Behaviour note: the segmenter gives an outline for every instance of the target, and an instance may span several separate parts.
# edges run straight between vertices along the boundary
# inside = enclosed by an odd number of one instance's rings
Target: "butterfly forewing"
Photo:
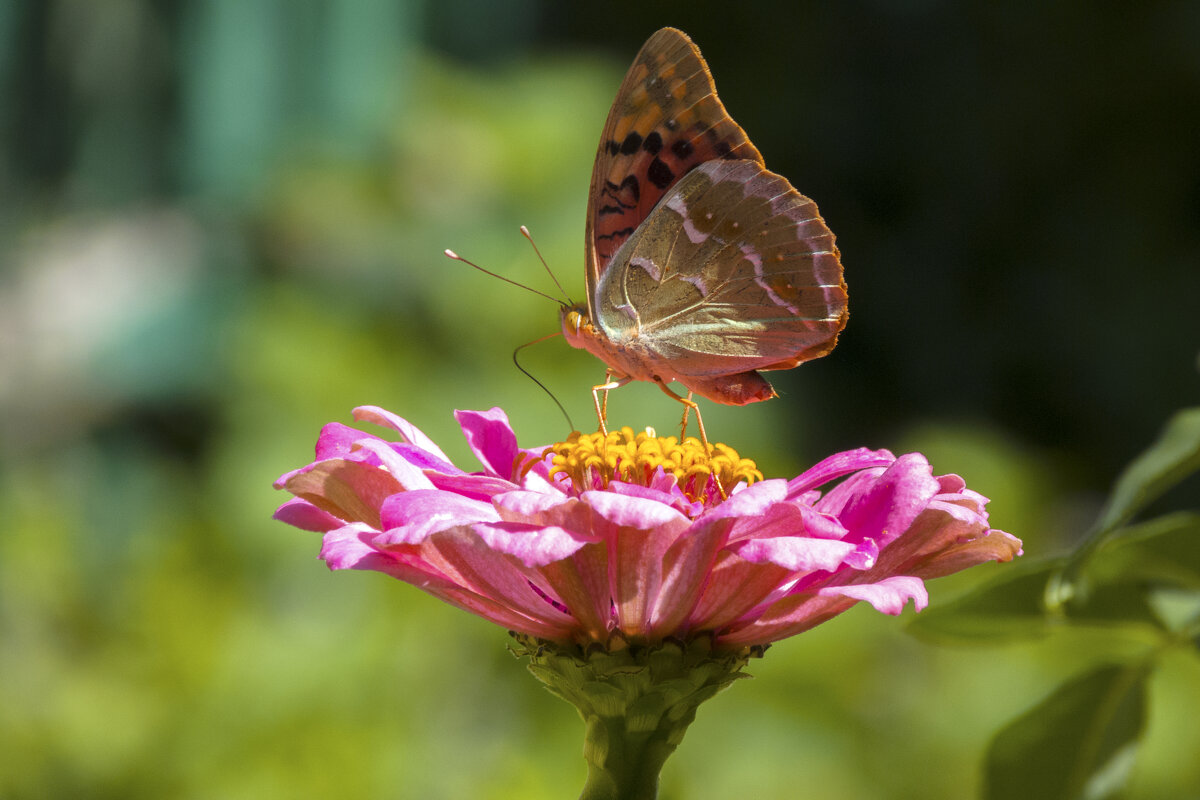
[[[754,161],[711,161],[694,169],[672,189],[626,243],[598,285],[596,319],[604,333],[614,342],[636,340],[651,358],[670,367],[662,371],[675,377],[724,375],[749,370],[786,368],[829,352],[845,322],[847,297],[835,241],[812,201],[795,191],[786,180]]]
[[[762,164],[761,156],[717,98],[711,75],[696,46],[680,31],[667,27],[652,35],[639,53],[620,88],[603,131],[592,178],[587,223],[587,278],[590,301],[596,283],[621,245],[648,216],[663,195],[696,165],[717,159],[746,159]]]

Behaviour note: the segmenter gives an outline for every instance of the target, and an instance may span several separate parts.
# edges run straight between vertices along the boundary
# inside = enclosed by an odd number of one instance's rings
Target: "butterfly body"
[[[711,76],[696,47],[679,31],[667,27],[653,35],[640,52],[621,86],[603,133],[592,180],[586,232],[588,307],[563,309],[563,335],[572,346],[587,350],[602,360],[618,384],[637,379],[665,385],[676,380],[692,392],[720,403],[740,405],[769,399],[777,395],[759,370],[786,369],[831,351],[846,320],[846,289],[835,241],[812,201],[795,191],[784,178],[766,169],[759,153],[717,98]]]

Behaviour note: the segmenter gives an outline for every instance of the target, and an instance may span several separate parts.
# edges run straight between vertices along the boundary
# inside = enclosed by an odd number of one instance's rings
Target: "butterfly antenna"
[[[523,225],[520,228],[521,233],[529,242],[534,249],[535,253],[554,282],[566,300],[566,306],[573,306],[574,303],[546,262],[530,233],[527,227]]]
[[[557,304],[562,305],[562,301],[548,294],[501,275],[484,268],[462,257],[450,249],[446,249],[444,252],[447,257],[464,263],[488,275],[549,299]]]
[[[522,349],[560,335],[560,331],[518,346],[513,352],[512,358],[515,366],[531,380],[546,392],[549,397],[553,400],[568,423],[571,431],[576,430],[574,425],[568,413],[558,399],[548,388],[521,365],[518,360],[518,354]]]

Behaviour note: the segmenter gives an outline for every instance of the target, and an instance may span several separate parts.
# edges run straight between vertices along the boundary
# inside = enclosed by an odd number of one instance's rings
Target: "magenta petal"
[[[828,457],[788,482],[788,496],[793,499],[810,490],[815,489],[835,479],[856,471],[872,467],[889,466],[896,458],[887,450],[872,451],[866,448],[859,448],[854,450],[838,453]]]
[[[482,473],[474,474],[465,473],[450,475],[431,472],[427,475],[434,487],[440,490],[474,499],[489,500],[495,496],[512,491],[517,488],[515,484],[507,480]]]
[[[939,490],[938,481],[933,478],[928,462],[922,454],[910,453],[900,457],[864,490],[849,498],[838,517],[856,539],[872,538],[883,548],[906,531]]]
[[[380,546],[420,544],[429,536],[442,531],[479,522],[492,522],[500,520],[495,510],[489,503],[461,497],[437,490],[411,490],[396,494],[384,501],[381,511],[381,520],[384,531],[376,540]]]
[[[337,422],[324,425],[318,437],[316,448],[316,460],[339,457],[352,457],[352,452],[356,443],[364,439],[379,439],[379,437]]]
[[[273,518],[304,530],[319,532],[326,532],[345,525],[343,521],[320,509],[303,499],[295,498],[284,503],[275,511]]]
[[[410,463],[390,447],[388,443],[376,440],[364,440],[359,443],[360,449],[373,453],[377,458],[381,466],[406,490],[425,490],[433,488],[433,484],[420,468]]]
[[[465,471],[460,469],[449,462],[415,445],[401,442],[393,442],[388,445],[403,459],[414,466],[422,470],[428,470],[448,475],[456,475],[465,474]]]
[[[512,430],[505,413],[497,407],[484,412],[472,411],[455,411],[455,416],[472,451],[483,465],[495,476],[506,479],[511,479],[515,472],[519,450],[516,437]]]
[[[414,445],[431,454],[444,462],[450,463],[450,459],[445,454],[432,440],[415,426],[397,415],[384,409],[374,406],[362,406],[354,409],[353,414],[355,420],[368,422],[397,431],[405,441]]]
[[[869,602],[878,612],[894,615],[900,614],[907,600],[912,599],[917,612],[924,609],[928,602],[927,592],[921,579],[909,576],[892,576],[871,584],[858,584],[824,587],[817,592],[820,596],[838,595]]]

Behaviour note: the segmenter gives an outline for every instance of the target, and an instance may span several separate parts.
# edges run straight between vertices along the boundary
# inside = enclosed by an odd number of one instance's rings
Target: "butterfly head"
[[[560,318],[563,335],[568,344],[577,349],[587,349],[584,343],[589,338],[594,337],[595,333],[594,328],[587,314],[586,308],[579,306],[565,306],[561,307]]]

